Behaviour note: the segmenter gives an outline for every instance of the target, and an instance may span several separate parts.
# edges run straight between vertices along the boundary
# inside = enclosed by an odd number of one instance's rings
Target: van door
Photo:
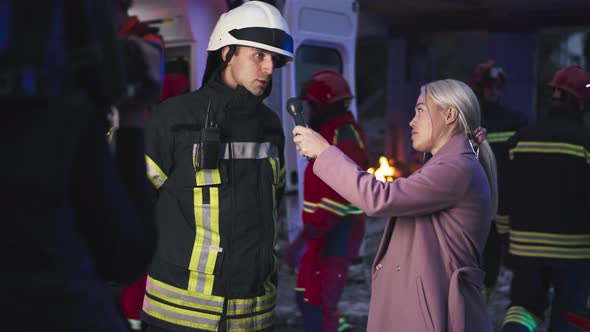
[[[282,120],[287,142],[285,149],[285,154],[287,181],[286,187],[287,191],[297,191],[297,199],[287,198],[286,203],[287,224],[290,241],[299,233],[301,226],[301,212],[303,204],[303,175],[308,161],[299,155],[291,139],[291,132],[294,126],[293,119],[286,111],[285,104],[288,99],[298,95],[302,85],[312,74],[319,70],[329,69],[341,72],[348,82],[354,94],[355,88],[355,53],[358,22],[358,2],[354,0],[286,0],[283,9],[283,14],[290,27],[294,42],[295,60],[283,69],[281,82],[282,108]],[[353,98],[350,107],[356,118],[356,103]]]

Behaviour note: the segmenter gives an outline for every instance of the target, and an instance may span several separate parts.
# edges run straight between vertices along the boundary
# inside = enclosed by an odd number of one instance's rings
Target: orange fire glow
[[[388,160],[385,156],[380,156],[379,161],[380,166],[376,170],[372,167],[367,170],[367,171],[375,176],[377,180],[384,182],[391,182],[394,180],[395,168],[391,166]]]

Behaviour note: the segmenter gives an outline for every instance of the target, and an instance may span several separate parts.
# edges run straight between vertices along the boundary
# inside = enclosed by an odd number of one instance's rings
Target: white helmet
[[[210,37],[207,50],[212,51],[218,50],[225,46],[232,45],[238,45],[249,46],[273,52],[285,57],[286,62],[293,60],[293,40],[291,36],[286,22],[277,9],[272,5],[259,1],[249,1],[236,8],[229,11],[221,15]]]

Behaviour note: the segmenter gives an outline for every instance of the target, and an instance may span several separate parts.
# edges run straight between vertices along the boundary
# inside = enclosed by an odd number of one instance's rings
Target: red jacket
[[[320,240],[320,247],[330,246],[324,249],[324,255],[329,256],[352,257],[357,256],[364,231],[364,213],[350,203],[329,187],[313,173],[314,160],[307,165],[304,177],[304,209],[302,215],[304,227],[304,235],[309,239]],[[323,126],[320,132],[326,140],[340,149],[358,165],[363,169],[367,169],[368,159],[364,135],[354,119],[352,113],[348,113],[335,119]],[[361,239],[352,239],[359,236]],[[335,229],[336,226],[343,229]],[[327,235],[330,230],[331,234]]]

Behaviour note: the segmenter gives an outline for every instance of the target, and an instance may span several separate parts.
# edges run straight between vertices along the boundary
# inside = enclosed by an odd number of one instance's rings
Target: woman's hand
[[[299,150],[301,155],[310,158],[317,158],[324,150],[331,145],[319,134],[311,129],[301,126],[296,126],[292,132],[294,136],[293,140],[297,146],[297,150]]]

